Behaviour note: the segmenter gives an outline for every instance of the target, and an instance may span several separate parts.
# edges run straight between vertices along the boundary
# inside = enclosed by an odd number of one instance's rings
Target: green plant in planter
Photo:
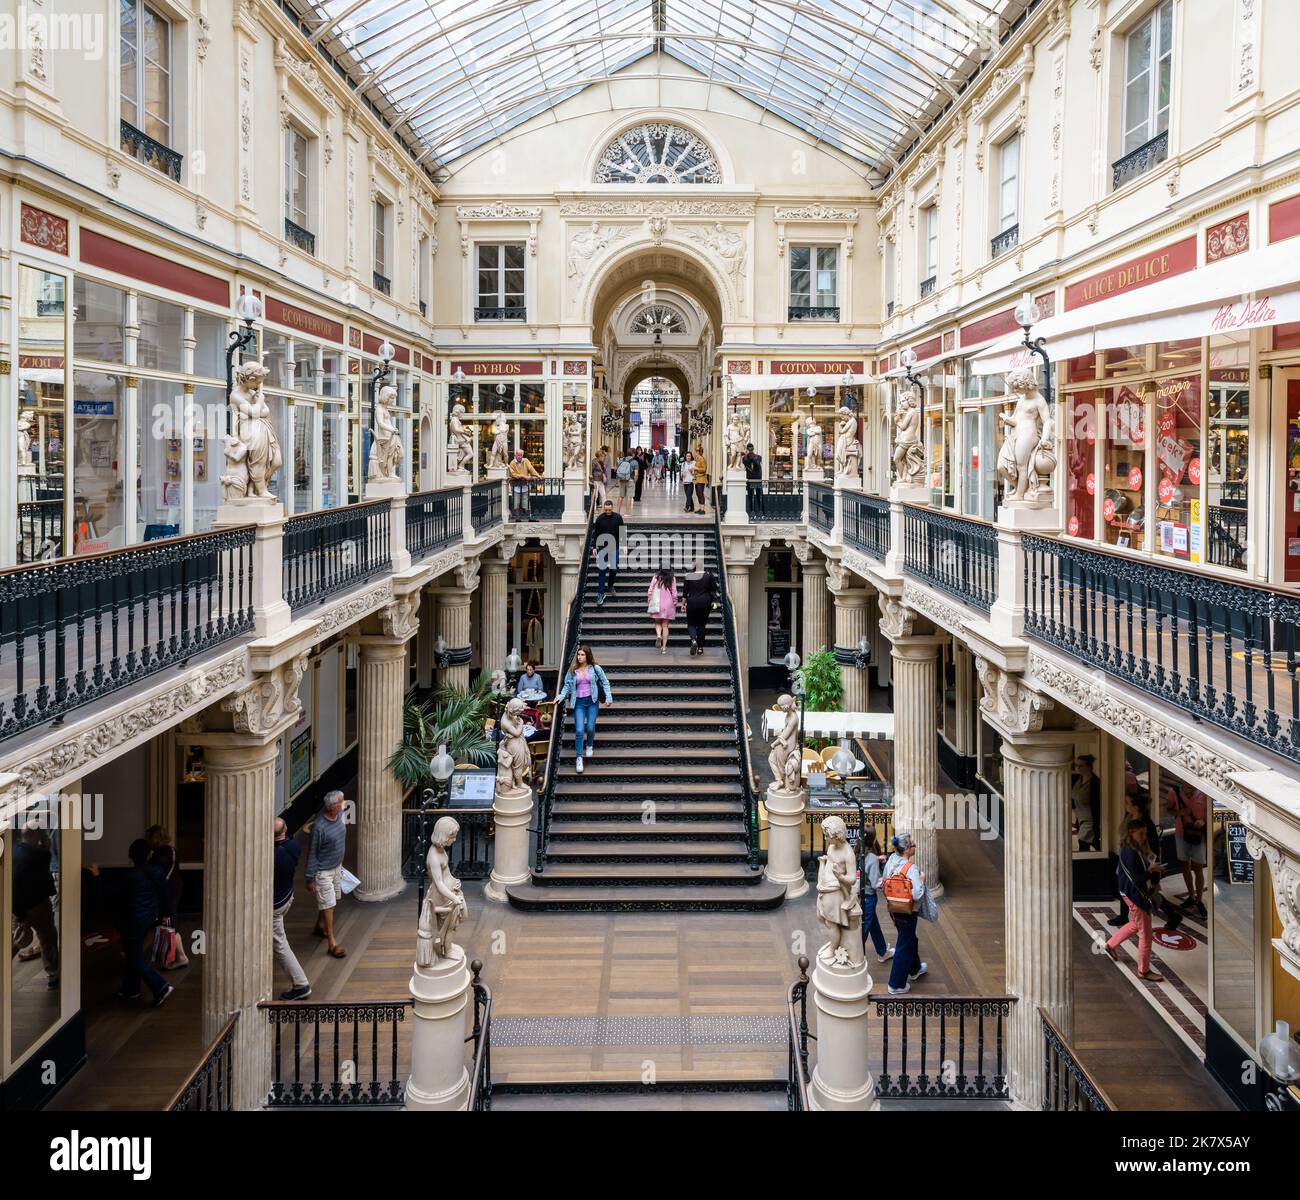
[[[804,686],[806,708],[811,711],[840,711],[843,693],[840,665],[836,663],[833,653],[825,647],[821,647],[809,657],[797,673]]]
[[[458,763],[469,762],[480,767],[490,767],[495,760],[495,745],[485,732],[484,724],[491,714],[493,695],[490,676],[485,671],[467,688],[448,686],[438,689],[430,700],[420,701],[408,696],[403,705],[403,741],[390,758],[387,767],[406,793],[432,782],[428,764],[444,743],[450,756]]]

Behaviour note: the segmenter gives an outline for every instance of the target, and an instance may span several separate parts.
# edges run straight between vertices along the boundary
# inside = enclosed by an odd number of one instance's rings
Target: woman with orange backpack
[[[910,992],[911,981],[918,979],[928,971],[928,965],[920,957],[917,930],[917,917],[924,916],[931,921],[938,918],[934,900],[925,887],[923,874],[915,862],[916,844],[910,833],[897,833],[892,840],[893,852],[885,866],[883,888],[886,904],[897,931],[888,990],[893,996]]]

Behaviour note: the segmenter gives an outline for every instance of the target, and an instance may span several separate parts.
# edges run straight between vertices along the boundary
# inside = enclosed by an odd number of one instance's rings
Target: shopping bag
[[[345,868],[340,868],[340,891],[345,895],[349,894],[360,885],[360,879]]]
[[[155,928],[152,942],[150,958],[155,965],[163,969],[169,969],[177,964],[178,959],[183,953],[178,932],[169,925],[161,924]]]

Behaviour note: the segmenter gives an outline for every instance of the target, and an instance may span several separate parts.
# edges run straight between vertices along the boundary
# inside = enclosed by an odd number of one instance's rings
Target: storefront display
[[[543,363],[539,362],[482,362],[455,364],[448,394],[448,410],[459,403],[465,410],[463,420],[472,440],[474,480],[485,479],[495,437],[492,427],[500,412],[507,425],[507,458],[520,448],[540,474],[547,474],[546,438],[546,386],[542,379]],[[495,378],[472,378],[476,376],[496,374]]]

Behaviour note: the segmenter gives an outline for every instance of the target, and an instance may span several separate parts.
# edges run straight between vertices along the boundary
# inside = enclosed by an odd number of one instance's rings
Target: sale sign
[[[1071,516],[1068,521],[1067,527],[1068,533],[1072,536],[1077,536],[1080,528],[1080,522],[1078,516]]]
[[[1188,463],[1188,481],[1194,485],[1199,486],[1201,482],[1201,461],[1199,457],[1195,457]]]
[[[1087,493],[1091,496],[1095,494],[1096,482],[1094,473],[1089,473],[1086,479],[1085,485]]]
[[[1140,467],[1135,466],[1130,469],[1128,477],[1129,487],[1134,490],[1141,490],[1143,479],[1142,472]]]
[[[1115,505],[1113,500],[1109,497],[1104,500],[1102,511],[1104,519],[1108,522],[1113,521],[1115,514]]]
[[[1174,491],[1174,482],[1170,477],[1166,476],[1161,479],[1158,488],[1158,496],[1159,500],[1162,505],[1169,505],[1172,500]]]

